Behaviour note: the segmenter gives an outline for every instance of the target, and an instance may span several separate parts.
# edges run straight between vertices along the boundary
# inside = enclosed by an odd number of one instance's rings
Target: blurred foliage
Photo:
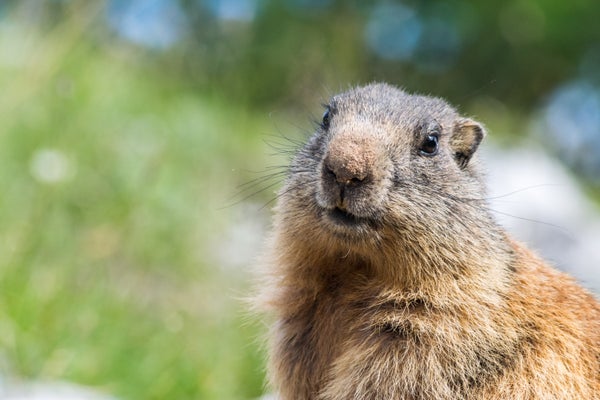
[[[206,2],[196,1],[181,2],[190,20],[187,40],[181,43],[177,72],[188,81],[255,106],[270,106],[276,103],[295,105],[314,100],[315,95],[325,97],[353,82],[383,80],[399,84],[412,90],[434,94],[460,101],[482,92],[528,112],[559,83],[578,75],[581,64],[587,59],[599,56],[600,27],[596,22],[600,12],[600,4],[593,0],[580,0],[574,3],[520,0],[504,2],[435,1],[421,2],[302,1],[296,0],[274,1],[223,1],[233,7],[243,3],[253,4],[255,15],[251,20],[221,20],[207,10]],[[416,14],[421,32],[413,52],[404,59],[382,58],[367,45],[365,29],[377,14],[378,7],[404,3]],[[408,39],[409,32],[391,30],[390,44]],[[445,53],[451,35],[454,39],[453,56]],[[598,68],[588,68],[594,79],[599,79]]]
[[[149,55],[132,55],[127,47],[105,46],[83,39],[94,22],[82,13],[44,31],[18,22],[2,25],[1,68],[3,132],[0,136],[0,186],[0,354],[4,361],[3,373],[42,379],[65,379],[101,388],[124,399],[202,399],[253,398],[261,393],[263,362],[256,343],[256,327],[249,326],[239,301],[244,277],[224,273],[208,255],[212,246],[225,247],[228,243],[219,243],[229,217],[221,202],[232,194],[231,160],[246,168],[264,148],[247,133],[265,131],[264,123],[240,107],[199,96],[195,90],[186,87],[184,79],[172,79],[149,66]]]
[[[162,43],[158,34],[152,36],[156,48],[148,50],[153,42],[145,42],[147,54],[154,68],[169,72],[170,76],[204,92],[212,92],[255,107],[271,107],[276,104],[289,104],[293,106],[314,100],[315,95],[325,97],[351,83],[380,80],[396,83],[416,91],[431,93],[459,101],[483,92],[513,107],[529,111],[562,82],[582,75],[600,84],[600,25],[596,23],[600,12],[600,3],[593,0],[579,0],[569,3],[553,0],[490,2],[474,2],[461,0],[420,2],[383,0],[371,2],[332,0],[137,0],[97,2],[59,0],[40,2],[28,0],[20,2],[19,12],[46,26],[61,25],[75,13],[93,14],[95,27],[85,32],[85,38],[103,46],[115,46],[115,40],[123,40],[125,20],[132,16],[143,18],[162,12],[176,24],[173,43]],[[416,40],[409,53],[387,55],[370,45],[369,31],[375,25],[375,40],[393,47],[405,40]],[[399,16],[410,14],[416,34],[398,28],[404,21],[381,18],[384,11]],[[170,25],[155,25],[144,20],[146,30],[137,26],[137,38],[158,29],[171,32]],[[398,15],[398,7],[403,7],[403,14]],[[144,50],[137,48],[138,56]]]
[[[253,177],[242,170],[263,170],[268,162],[261,157],[269,151],[263,141],[267,136],[294,134],[331,94],[352,84],[382,79],[414,90],[447,97],[490,120],[503,131],[521,132],[525,117],[538,108],[560,83],[581,78],[597,86],[600,72],[600,3],[594,0],[481,2],[458,1],[392,2],[289,0],[150,0],[144,1],[20,0],[0,4],[0,112],[3,121],[0,139],[0,287],[0,351],[4,375],[68,380],[100,388],[123,399],[233,399],[258,397],[262,391],[264,357],[256,341],[262,328],[251,322],[239,300],[248,290],[246,267],[224,265],[223,258],[239,254],[231,229],[243,227],[245,207],[222,207],[248,196],[264,205],[273,197],[270,185],[278,176],[243,187],[236,198],[234,188]]]

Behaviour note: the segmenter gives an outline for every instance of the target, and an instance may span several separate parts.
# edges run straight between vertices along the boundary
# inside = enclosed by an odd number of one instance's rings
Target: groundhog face
[[[291,203],[312,215],[313,229],[316,225],[328,232],[346,239],[363,238],[386,229],[428,229],[427,226],[451,224],[457,217],[454,208],[483,197],[483,187],[472,165],[472,157],[484,135],[483,126],[472,120],[460,117],[454,109],[441,99],[407,94],[399,89],[385,84],[375,84],[351,90],[333,97],[327,106],[320,127],[292,163],[290,179],[284,190],[283,201]]]

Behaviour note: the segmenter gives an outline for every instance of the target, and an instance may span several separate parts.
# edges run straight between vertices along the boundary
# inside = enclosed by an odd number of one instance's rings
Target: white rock
[[[519,240],[527,244],[555,266],[573,275],[585,286],[600,294],[600,209],[586,197],[578,183],[559,162],[539,150],[528,148],[506,151],[501,151],[487,146],[483,156],[488,174],[488,184],[491,207],[500,223],[504,226]]]

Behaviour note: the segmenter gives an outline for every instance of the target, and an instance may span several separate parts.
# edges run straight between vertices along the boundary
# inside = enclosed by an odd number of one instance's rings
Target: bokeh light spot
[[[403,5],[396,4],[383,3],[376,5],[369,19],[365,29],[365,36],[367,44],[371,50],[379,56],[385,59],[402,60],[408,60],[412,58],[422,33],[422,25],[413,9]]]

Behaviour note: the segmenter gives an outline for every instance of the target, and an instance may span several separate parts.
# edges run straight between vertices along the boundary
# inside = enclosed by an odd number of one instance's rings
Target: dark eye
[[[326,130],[329,128],[330,122],[330,116],[331,112],[329,107],[327,107],[323,115],[321,124],[322,128]]]
[[[420,151],[422,155],[432,156],[437,154],[438,150],[438,135],[436,134],[429,134],[425,139],[421,145],[420,150]]]

